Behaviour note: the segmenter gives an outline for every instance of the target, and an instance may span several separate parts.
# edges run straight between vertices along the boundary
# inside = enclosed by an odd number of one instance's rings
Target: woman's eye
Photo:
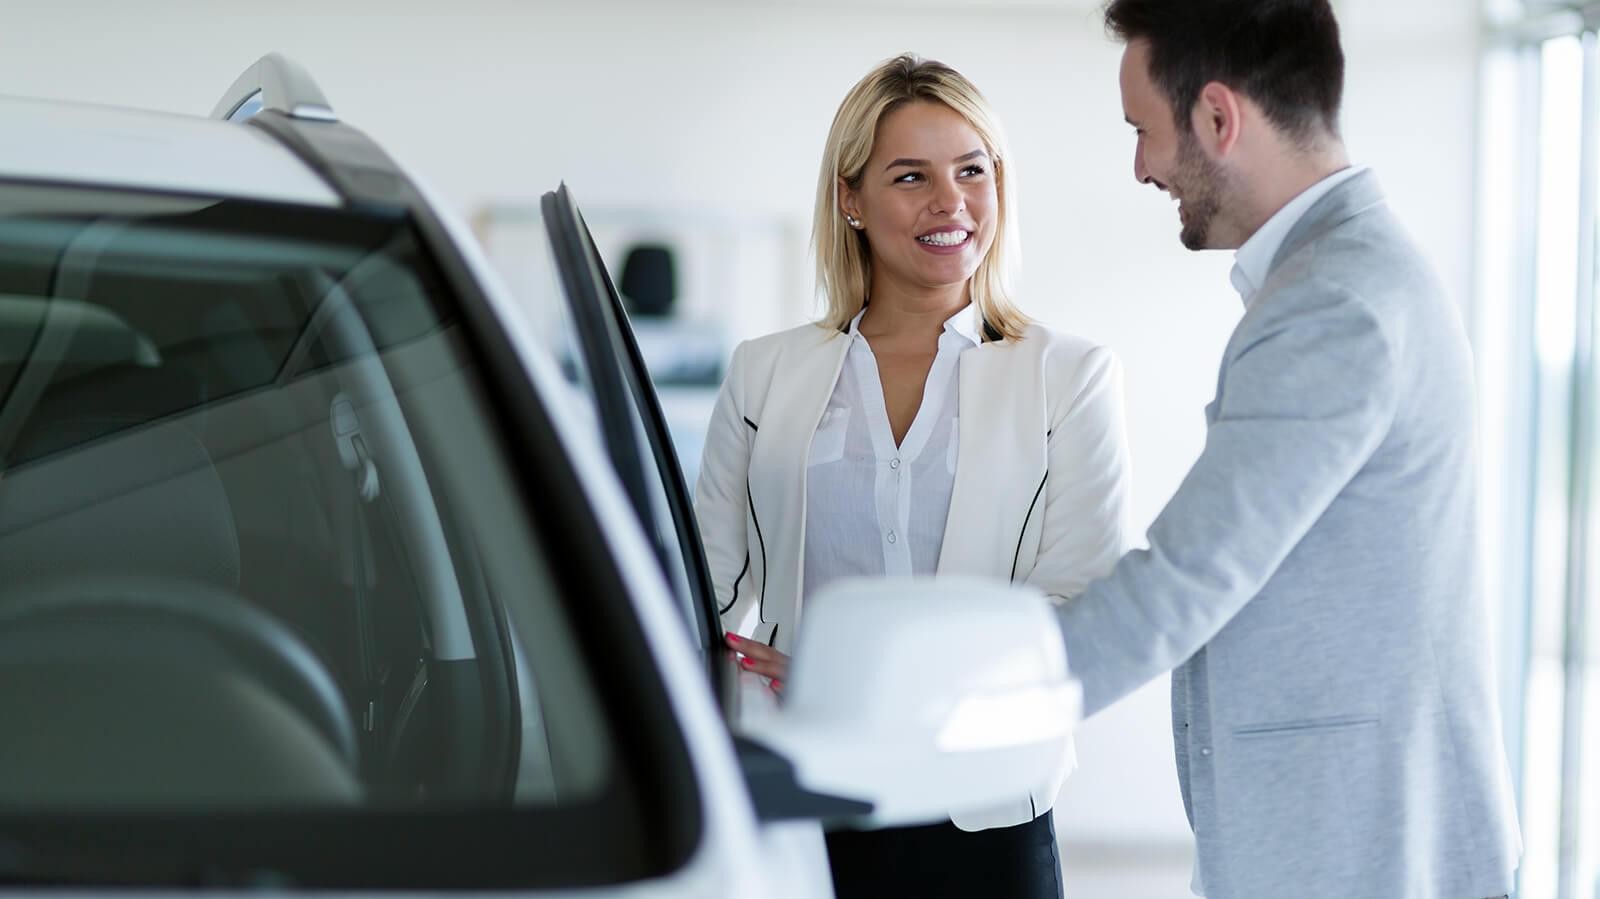
[[[962,176],[980,176],[986,173],[985,167],[980,164],[972,164],[962,170]]]
[[[917,180],[921,179],[920,173],[912,172],[899,176],[894,179],[894,183],[912,183]]]

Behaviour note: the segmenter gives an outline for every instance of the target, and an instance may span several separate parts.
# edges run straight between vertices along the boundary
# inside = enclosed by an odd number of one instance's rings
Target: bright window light
[[[1583,69],[1583,43],[1575,36],[1546,41],[1541,50],[1540,85],[1539,181],[1536,254],[1535,343],[1539,397],[1532,575],[1531,640],[1524,724],[1522,825],[1525,847],[1520,896],[1532,899],[1555,896],[1558,870],[1564,687],[1563,653],[1569,536],[1573,371],[1576,332]]]

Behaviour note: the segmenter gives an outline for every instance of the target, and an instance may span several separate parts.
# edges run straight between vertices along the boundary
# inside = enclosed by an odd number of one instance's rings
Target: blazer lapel
[[[1337,186],[1314,204],[1291,229],[1280,246],[1269,268],[1269,272],[1276,269],[1298,250],[1322,236],[1330,230],[1373,208],[1384,204],[1384,198],[1375,173],[1369,170],[1352,176],[1349,180]]]
[[[938,573],[1010,579],[1032,503],[1040,492],[1047,465],[1045,423],[1047,419],[1042,373],[1023,363],[1034,360],[1034,354],[1019,353],[1016,343],[988,342],[961,355],[958,399],[960,412],[958,459],[954,487],[939,558]],[[1033,509],[1033,519],[1042,519],[1042,509]]]
[[[806,474],[811,441],[830,398],[851,341],[847,336],[818,328],[815,341],[809,339],[787,348],[777,362],[755,438],[751,462],[750,495],[767,554],[761,616],[763,621],[797,621],[802,584],[805,523]],[[775,516],[788,512],[781,521]]]

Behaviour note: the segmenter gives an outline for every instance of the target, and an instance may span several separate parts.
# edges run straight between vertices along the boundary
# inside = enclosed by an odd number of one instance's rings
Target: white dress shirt
[[[1230,274],[1230,280],[1247,308],[1269,273],[1274,258],[1292,229],[1316,202],[1344,182],[1366,170],[1367,166],[1350,166],[1324,178],[1293,199],[1272,216],[1237,250],[1235,264]]]
[[[849,324],[847,356],[811,444],[807,467],[805,553],[802,597],[807,597],[836,579],[854,576],[932,576],[936,571],[950,505],[959,449],[959,355],[980,345],[975,309],[969,304],[945,322],[919,409],[900,446],[894,442],[875,354],[857,327],[864,311]]]

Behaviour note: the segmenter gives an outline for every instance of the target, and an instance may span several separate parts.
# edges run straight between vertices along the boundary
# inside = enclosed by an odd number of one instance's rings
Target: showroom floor
[[[1064,891],[1066,899],[1099,899],[1104,896],[1119,899],[1193,899],[1189,886],[1191,857],[1189,851],[1158,850],[1142,851],[1125,846],[1089,846],[1075,843],[1063,846]]]

